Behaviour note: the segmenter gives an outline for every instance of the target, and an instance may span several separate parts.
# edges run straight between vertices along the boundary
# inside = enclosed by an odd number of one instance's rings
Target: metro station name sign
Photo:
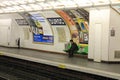
[[[19,26],[29,25],[29,23],[24,19],[15,19],[15,20]]]
[[[63,19],[59,17],[57,18],[47,18],[50,24],[53,25],[66,25]]]

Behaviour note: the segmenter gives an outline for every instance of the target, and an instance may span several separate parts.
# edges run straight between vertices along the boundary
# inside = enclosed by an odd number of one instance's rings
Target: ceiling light
[[[43,3],[38,3],[38,5],[39,5],[44,9],[52,9],[53,8],[50,4],[46,3],[45,3],[41,2]]]
[[[4,12],[0,7],[0,13],[4,13]]]
[[[30,6],[26,5],[20,5],[24,10],[28,11],[32,11],[33,10]]]
[[[29,7],[30,5],[32,9],[35,10],[42,10],[42,7],[40,5],[34,4],[29,4]]]
[[[18,6],[13,6],[13,8],[15,8],[17,12],[20,12],[25,11],[22,7]]]
[[[17,0],[16,2],[20,4],[27,4],[27,1],[25,0]]]
[[[53,1],[48,3],[53,6],[54,9],[61,9],[65,8],[64,4],[61,3],[57,1]]]
[[[74,0],[74,1],[78,6],[78,7],[82,8],[80,7],[87,7],[92,6],[92,2],[89,0]]]
[[[5,1],[1,3],[4,4],[8,6],[12,5],[13,4],[9,3],[9,1]]]
[[[34,0],[27,0],[28,3],[33,3],[37,1]]]
[[[44,0],[34,0],[40,2],[46,1]]]
[[[11,5],[16,5],[20,4],[16,1],[10,1],[7,3],[13,4]]]
[[[92,1],[94,5],[109,5],[110,3],[110,1],[108,0],[90,0]]]
[[[120,0],[110,0],[112,5],[119,4],[120,4]]]
[[[2,7],[6,7],[6,4],[2,3],[0,3],[1,8]]]
[[[11,11],[11,9],[7,8],[2,8],[2,10],[6,13]]]
[[[77,6],[77,5],[74,1],[70,0],[66,0],[64,1],[60,1],[60,3],[62,3],[65,7],[66,8],[76,8]]]

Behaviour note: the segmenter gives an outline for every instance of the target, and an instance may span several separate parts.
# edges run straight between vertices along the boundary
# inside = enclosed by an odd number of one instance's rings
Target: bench
[[[78,46],[79,49],[76,51],[74,51],[74,54],[80,54],[87,55],[88,53],[88,45],[81,44],[79,45]],[[68,46],[62,51],[67,52],[68,50],[68,48],[69,50],[71,46],[70,45],[66,45]]]

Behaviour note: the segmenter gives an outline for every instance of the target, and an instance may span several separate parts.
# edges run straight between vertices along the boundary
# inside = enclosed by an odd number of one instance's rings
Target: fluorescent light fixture
[[[6,4],[2,3],[0,3],[1,8],[2,7],[6,7]]]
[[[40,5],[43,9],[47,10],[45,9],[52,9],[53,8],[50,4],[46,3],[45,3],[41,2],[43,3],[38,3],[38,5]]]
[[[5,1],[1,3],[4,4],[8,6],[9,6],[13,5],[8,1]]]
[[[1,9],[0,8],[0,13],[4,13],[5,12]]]
[[[6,7],[6,10],[11,11],[16,11],[16,9],[11,7]]]
[[[27,1],[25,0],[17,0],[16,2],[20,4],[27,4]]]
[[[8,3],[12,4],[13,5],[18,5],[20,4],[16,1],[9,1]]]
[[[65,8],[64,4],[61,3],[57,1],[53,1],[48,3],[53,6],[53,9],[61,9]]]
[[[46,1],[44,0],[36,0],[34,1],[41,2]]]
[[[77,6],[77,5],[74,1],[70,0],[63,0],[65,1],[60,1],[60,3],[62,3],[65,7],[66,8],[76,8]]]
[[[75,8],[79,7],[80,8],[85,7],[89,7],[93,6],[91,7],[102,6],[106,6],[111,4],[112,6],[115,5],[113,6],[118,5],[120,5],[120,0],[5,0],[5,1],[3,0],[0,4],[1,10],[0,8],[0,13],[5,12],[18,12],[29,11],[44,10],[59,9],[63,9],[67,8],[68,9]]]
[[[27,0],[28,3],[33,3],[37,1],[34,0]]]
[[[110,3],[110,1],[108,0],[90,0],[92,1],[94,5],[109,5]]]
[[[92,2],[89,0],[74,0],[74,2],[78,3],[81,3],[88,4]],[[81,5],[82,4],[80,4],[80,5]]]
[[[13,8],[15,8],[17,12],[21,12],[25,11],[22,7],[18,6],[13,6]]]
[[[2,13],[6,13],[6,9],[2,8],[0,9],[4,12]]]
[[[32,11],[33,10],[30,6],[26,5],[19,5],[26,11]]]
[[[34,4],[29,4],[30,7],[34,10],[42,10],[42,7],[40,5]]]
[[[2,8],[2,10],[6,13],[10,13],[8,12],[12,11],[12,9],[7,7],[8,8]]]
[[[110,0],[112,5],[119,4],[120,6],[120,0]]]
[[[78,7],[82,8],[80,7],[87,7],[92,6],[92,2],[89,0],[74,0],[74,1],[78,6]]]

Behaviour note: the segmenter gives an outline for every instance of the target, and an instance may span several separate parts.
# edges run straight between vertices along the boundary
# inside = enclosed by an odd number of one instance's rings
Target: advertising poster
[[[32,19],[36,26],[33,28],[36,28],[32,30],[34,30],[33,37],[33,42],[47,43],[53,43],[54,39],[52,32],[52,31],[49,25],[46,21],[46,20],[43,16],[42,17],[40,13],[37,13],[33,12],[35,13],[30,13],[31,16],[29,17]]]
[[[79,36],[78,31],[76,27],[75,23],[71,17],[66,13],[62,10],[56,10],[57,13],[64,19],[70,30],[72,39],[75,41],[77,42],[75,43],[79,43]]]
[[[68,14],[72,19],[75,23],[75,25],[78,31],[79,37],[79,43],[82,44],[88,44],[88,31],[89,31],[87,22],[88,22],[86,18],[86,14],[87,14],[84,10],[83,12],[83,9],[79,9],[81,10],[77,9],[76,10],[74,9],[72,10],[64,10],[64,12]],[[85,12],[85,15],[83,15],[84,13]],[[89,15],[87,15],[87,16],[88,16]]]
[[[23,28],[24,34],[24,38],[25,40],[29,40],[29,35],[30,37],[29,32],[29,28]]]
[[[35,42],[48,43],[53,43],[54,41],[53,40],[53,36],[49,36],[40,34],[34,34],[33,32],[33,41]]]
[[[65,22],[61,16],[54,11],[45,11],[41,14],[44,15],[46,17],[49,23],[54,30],[55,30],[54,33],[55,34],[58,36],[54,37],[58,39],[56,40],[60,43],[66,42],[67,41],[67,37],[68,35],[66,34],[70,34],[66,32],[66,28],[67,26]],[[49,15],[48,16],[48,14],[49,14]]]
[[[36,26],[37,27],[41,29],[41,34],[47,35],[51,35],[52,37],[53,34],[51,29],[46,19],[39,13],[32,12],[31,14],[30,12],[32,20],[35,22]]]
[[[30,30],[33,34],[33,42],[37,43],[41,43],[52,44],[54,43],[54,39],[52,30],[49,24],[46,19],[47,18],[45,18],[38,12],[32,12],[28,13],[20,13],[20,15],[24,17],[26,19],[30,26]]]
[[[57,32],[59,36],[58,37],[59,42],[66,42],[66,38],[65,34],[66,36],[65,32],[64,27],[56,27]]]
[[[89,33],[88,35],[89,31],[88,23],[89,21],[89,13],[83,9],[73,9],[71,10],[56,10],[56,11],[64,20],[68,26],[70,30],[71,34],[71,38],[80,46],[80,52],[88,53],[88,47]]]
[[[66,25],[64,21],[61,17],[56,17],[52,18],[47,18],[49,22],[51,25],[52,27],[53,25],[56,29],[58,36],[58,41],[61,42],[66,42],[66,34],[64,29],[64,25],[65,27]]]

